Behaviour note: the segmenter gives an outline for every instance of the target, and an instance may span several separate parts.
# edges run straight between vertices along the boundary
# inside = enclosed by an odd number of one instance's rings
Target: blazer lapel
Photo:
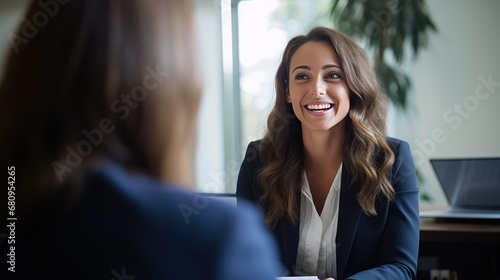
[[[345,278],[344,274],[356,231],[357,231],[358,224],[362,210],[357,201],[356,196],[359,187],[354,185],[349,187],[349,182],[351,182],[350,176],[345,165],[342,171],[339,212],[338,225],[336,240],[336,244],[337,248],[336,252],[337,258],[337,278],[341,279]]]

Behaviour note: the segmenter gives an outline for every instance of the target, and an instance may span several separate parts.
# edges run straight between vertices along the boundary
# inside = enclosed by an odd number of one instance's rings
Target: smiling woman
[[[238,201],[252,200],[265,210],[267,224],[273,231],[281,247],[282,260],[291,275],[316,275],[322,279],[333,277],[337,279],[415,279],[416,273],[419,233],[418,194],[412,157],[407,142],[386,137],[386,101],[366,53],[351,39],[332,29],[317,27],[305,35],[292,38],[287,44],[275,77],[276,101],[268,120],[268,128],[263,140],[250,143],[239,173],[237,189]]]
[[[337,133],[343,133],[344,120],[349,110],[349,97],[348,88],[343,77],[344,75],[337,56],[333,48],[328,43],[311,41],[306,43],[298,49],[292,58],[290,64],[291,70],[289,74],[289,87],[287,91],[287,102],[292,104],[294,113],[303,125],[302,128],[302,135],[309,139],[310,130],[321,130],[328,131],[330,136],[343,137]],[[331,127],[335,129],[329,131]]]

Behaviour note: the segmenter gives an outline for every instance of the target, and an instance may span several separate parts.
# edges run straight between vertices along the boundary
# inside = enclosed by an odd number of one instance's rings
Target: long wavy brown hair
[[[263,166],[258,173],[258,181],[263,190],[260,202],[266,210],[266,223],[272,228],[280,218],[287,216],[293,222],[297,222],[300,202],[297,197],[302,185],[302,174],[304,166],[304,154],[300,121],[294,115],[292,106],[286,99],[287,82],[291,58],[302,45],[310,41],[325,42],[332,46],[339,58],[350,93],[350,108],[347,120],[343,165],[350,174],[351,180],[349,187],[355,185],[360,186],[356,200],[367,215],[377,215],[376,202],[381,196],[391,201],[394,197],[394,190],[389,179],[391,169],[394,162],[394,155],[386,140],[386,107],[387,101],[381,89],[371,62],[362,48],[350,38],[340,32],[324,27],[316,27],[307,34],[292,38],[287,44],[275,77],[276,102],[267,120],[267,130],[259,148]]]
[[[131,170],[138,171],[168,181],[181,181],[179,173],[193,173],[189,170],[179,171],[178,166],[190,166],[195,139],[196,119],[201,92],[201,79],[197,73],[198,65],[193,18],[193,8],[189,0],[78,0],[53,2],[58,6],[44,24],[33,25],[44,10],[40,1],[33,0],[16,33],[17,39],[10,47],[0,88],[0,167],[14,166],[17,175],[16,190],[19,209],[26,213],[36,212],[51,205],[52,198],[63,196],[69,199],[76,196],[85,171],[95,162],[104,159],[116,160]]]

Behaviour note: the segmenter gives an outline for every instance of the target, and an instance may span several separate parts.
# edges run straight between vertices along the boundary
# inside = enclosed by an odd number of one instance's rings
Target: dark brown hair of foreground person
[[[266,223],[272,227],[282,217],[286,215],[293,221],[297,221],[300,201],[297,195],[302,184],[303,156],[303,148],[300,121],[294,116],[292,105],[286,101],[287,83],[291,58],[300,46],[310,41],[329,43],[338,55],[350,93],[350,108],[347,119],[344,159],[344,167],[347,168],[353,180],[349,183],[362,186],[356,197],[364,212],[371,215],[376,215],[376,201],[382,196],[390,199],[394,199],[394,191],[388,177],[394,162],[394,155],[386,141],[386,100],[380,87],[375,73],[367,55],[355,42],[343,34],[332,29],[317,27],[304,36],[297,36],[290,40],[285,49],[275,77],[276,102],[268,118],[267,125],[268,129],[262,141],[260,152],[264,166],[259,172],[258,179],[263,189],[263,196],[259,199],[268,209]]]
[[[201,90],[201,82],[195,50],[194,31],[190,1],[168,1],[150,0],[136,1],[116,0],[112,1],[86,0],[82,1],[60,1],[59,10],[44,26],[36,27],[35,35],[12,46],[7,58],[0,87],[0,167],[15,166],[16,173],[17,211],[25,214],[44,209],[57,196],[63,195],[68,203],[77,196],[84,171],[93,161],[106,157],[118,160],[132,170],[138,170],[167,181],[192,185],[192,161],[196,118]],[[31,21],[41,9],[37,0],[31,6],[16,34],[21,38]]]

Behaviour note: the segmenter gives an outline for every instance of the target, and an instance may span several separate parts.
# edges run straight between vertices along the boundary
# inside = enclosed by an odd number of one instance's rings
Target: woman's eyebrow
[[[323,70],[330,68],[337,68],[341,70],[343,69],[339,66],[340,65],[335,64],[327,64],[323,66],[322,69]],[[297,70],[300,69],[312,70],[310,69],[312,68],[306,65],[301,65],[296,67],[292,70],[292,73]]]
[[[321,68],[324,70],[330,68],[337,68],[341,70],[343,69],[338,65],[336,64],[328,64],[326,65],[325,65]]]
[[[300,69],[312,70],[310,69],[312,68],[306,65],[301,65],[296,67],[292,70],[292,73],[297,70]]]

